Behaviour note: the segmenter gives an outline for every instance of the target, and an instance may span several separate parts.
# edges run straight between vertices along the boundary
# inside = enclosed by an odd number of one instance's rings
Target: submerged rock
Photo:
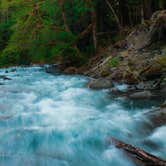
[[[149,91],[143,91],[141,92],[136,92],[132,94],[129,95],[129,98],[134,99],[148,99],[152,97],[153,96],[151,92]]]
[[[115,87],[111,89],[111,94],[116,95],[120,95],[125,93],[123,92],[117,88],[116,89]]]
[[[9,73],[8,69],[7,71],[6,69],[5,73]]]
[[[18,71],[17,70],[16,68],[13,68],[5,70],[5,73],[14,72]]]
[[[47,73],[56,74],[60,72],[60,65],[56,64],[55,65],[51,65],[45,68],[45,70]]]
[[[130,99],[139,99],[141,100],[146,99],[150,99],[148,100],[154,99],[158,101],[160,101],[158,100],[164,101],[162,100],[166,98],[166,89],[156,87],[153,83],[151,87],[150,86],[151,84],[149,83],[145,84],[143,83],[139,83],[141,84],[132,85],[128,85],[127,89],[123,90],[119,90],[119,89],[115,87],[113,88],[111,88],[111,94],[118,96],[121,96],[126,97]],[[166,101],[160,106],[162,107],[166,107]]]
[[[166,124],[166,109],[164,108],[160,108],[158,109],[153,111],[149,114],[149,118],[152,123],[154,129],[155,128],[156,128]]]
[[[2,75],[1,74],[0,79],[7,80],[12,80],[12,79],[4,75]]]
[[[16,72],[17,70],[18,69],[14,68],[9,71],[11,72]]]
[[[88,87],[92,89],[108,89],[112,87],[113,85],[111,80],[105,79],[99,78],[101,79],[96,79],[92,80],[88,83]]]
[[[7,116],[0,116],[0,120],[8,120],[12,118],[13,116],[14,115],[9,115]]]

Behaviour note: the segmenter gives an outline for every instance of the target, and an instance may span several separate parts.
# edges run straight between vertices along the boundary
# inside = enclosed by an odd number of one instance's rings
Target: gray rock
[[[157,91],[157,96],[162,98],[165,99],[166,97],[166,88],[161,88],[161,89]]]
[[[136,89],[141,90],[154,90],[158,88],[158,82],[161,81],[157,79],[155,80],[149,81],[141,82],[136,85]]]
[[[166,108],[166,99],[164,103],[162,103],[161,107]]]
[[[143,92],[138,92],[130,94],[129,97],[129,98],[136,99],[147,99],[152,97],[153,96],[151,92],[149,91],[141,91]]]
[[[59,64],[55,65],[57,64],[53,65],[51,65],[45,68],[45,71],[48,73],[53,74],[57,74],[61,72],[60,67],[60,65]]]
[[[10,72],[16,72],[17,71],[14,67],[13,70],[12,68]]]
[[[148,115],[150,120],[154,126],[154,128],[156,128],[166,124],[166,108],[159,108],[159,109],[152,111],[151,111],[149,115]]]
[[[93,79],[95,80],[90,80],[89,84],[88,82],[88,87],[92,89],[108,89],[112,87],[113,85],[111,80],[105,79]]]
[[[114,87],[114,88],[111,89],[111,93],[115,95],[118,95],[124,93],[118,89]]]
[[[0,79],[7,80],[12,80],[12,79],[4,75],[2,75],[1,74]]]
[[[9,116],[0,116],[0,120],[8,120],[12,118],[14,116],[10,115],[7,115]]]

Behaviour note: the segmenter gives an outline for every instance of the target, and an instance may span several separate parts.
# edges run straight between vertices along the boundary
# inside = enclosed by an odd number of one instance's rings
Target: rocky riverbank
[[[166,38],[165,40],[166,32],[166,11],[156,11],[150,20],[146,21],[143,25],[140,25],[133,29],[129,35],[123,40],[119,41],[113,45],[108,46],[105,50],[101,51],[100,54],[90,60],[89,63],[79,68],[74,67],[72,66],[66,67],[62,65],[55,65],[50,68],[45,69],[47,72],[52,73],[62,72],[66,74],[82,74],[94,78],[89,82],[88,86],[93,89],[111,89],[115,83],[124,83],[129,85],[129,90],[136,91],[156,91],[161,90],[164,92],[166,91],[165,87],[166,83]],[[150,93],[147,93],[149,97]]]
[[[83,74],[96,78],[89,82],[88,87],[95,89],[106,89],[104,88],[111,89],[112,93],[124,95],[134,99],[157,98],[166,98],[166,43],[165,39],[166,31],[166,11],[159,11],[154,13],[151,19],[144,24],[137,27],[123,40],[118,42],[113,46],[107,48],[104,53],[106,56],[96,63],[96,61],[94,65],[92,62],[89,66],[93,66],[87,71]],[[128,84],[128,87],[125,92],[118,90],[113,87],[114,83],[115,82]]]
[[[88,76],[92,78],[87,85],[89,88],[98,90],[99,89],[110,89],[111,93],[117,96],[123,96],[133,100],[147,100],[152,99],[159,100],[159,99],[163,102],[162,107],[165,107],[166,93],[166,38],[165,40],[166,32],[166,11],[156,11],[150,20],[146,21],[143,25],[140,25],[132,30],[130,34],[123,40],[120,41],[113,45],[109,46],[97,56],[91,59],[88,64],[80,68],[59,66],[60,67],[54,66],[51,68],[47,68],[46,72],[55,73],[63,71],[66,74],[82,74]],[[116,88],[115,84],[127,84],[125,90],[121,90]]]

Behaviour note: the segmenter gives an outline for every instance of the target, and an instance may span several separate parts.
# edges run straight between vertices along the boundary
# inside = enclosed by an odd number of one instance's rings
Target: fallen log
[[[109,140],[109,143],[113,144],[117,148],[123,150],[124,153],[135,163],[139,166],[166,166],[166,160],[164,160],[147,152],[143,150],[126,143],[123,142],[117,139],[111,137]]]

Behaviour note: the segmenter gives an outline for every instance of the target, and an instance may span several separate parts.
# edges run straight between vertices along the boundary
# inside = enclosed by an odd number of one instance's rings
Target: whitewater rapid
[[[31,166],[108,166],[134,166],[134,164],[120,151],[107,143],[110,136],[120,139],[128,143],[135,145],[161,157],[166,157],[166,126],[162,126],[153,130],[147,128],[151,123],[147,116],[147,112],[157,105],[153,101],[148,103],[142,102],[135,103],[123,97],[115,97],[107,90],[91,90],[86,87],[89,78],[78,75],[53,75],[46,73],[43,67],[20,67],[4,69],[0,69],[0,76],[5,76],[11,79],[0,79],[0,165],[11,166],[18,166],[22,165]]]

